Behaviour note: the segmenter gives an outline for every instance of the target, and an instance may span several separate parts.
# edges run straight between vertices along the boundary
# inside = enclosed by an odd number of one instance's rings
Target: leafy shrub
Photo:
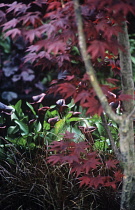
[[[102,157],[102,153],[98,153],[98,151],[93,151],[92,144],[89,142],[82,142],[76,143],[71,140],[74,138],[74,134],[67,131],[64,135],[62,140],[58,142],[56,141],[52,142],[50,151],[54,153],[54,154],[49,157],[48,158],[48,162],[54,165],[58,164],[62,165],[63,164],[68,163],[71,169],[71,173],[75,172],[77,177],[80,175],[83,175],[78,179],[82,181],[80,181],[80,187],[84,184],[89,186],[90,187],[98,188],[98,187],[102,186],[107,187],[105,186],[110,186],[116,189],[116,184],[122,181],[123,176],[121,172],[118,168],[117,165],[119,162],[111,155],[107,155],[107,157]]]

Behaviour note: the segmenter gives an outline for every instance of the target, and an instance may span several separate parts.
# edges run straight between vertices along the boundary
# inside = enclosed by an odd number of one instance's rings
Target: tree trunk
[[[121,210],[134,210],[135,208],[135,161],[134,140],[134,136],[133,121],[130,115],[130,114],[133,110],[134,106],[134,100],[132,99],[129,101],[124,101],[123,104],[124,108],[124,112],[123,119],[119,128],[120,136],[120,150],[121,152],[124,171],[123,184],[122,194],[121,201]],[[129,42],[127,28],[126,22],[124,22],[123,25],[123,33],[119,33],[119,43],[124,47],[125,51],[120,51],[119,53],[120,57],[121,77],[122,92],[123,94],[134,95],[134,84],[133,79],[132,68],[130,52]]]

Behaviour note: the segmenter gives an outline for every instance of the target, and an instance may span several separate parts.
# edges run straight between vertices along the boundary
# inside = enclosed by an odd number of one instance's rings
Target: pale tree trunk
[[[120,133],[120,150],[121,152],[124,171],[123,185],[121,201],[121,210],[125,210],[129,209],[131,210],[135,210],[135,161],[134,140],[134,133],[132,116],[129,114],[133,111],[134,107],[134,100],[129,100],[131,101],[125,101],[123,102],[124,110],[123,121],[122,121],[119,129]],[[122,93],[134,96],[134,86],[132,70],[129,41],[126,22],[124,22],[123,25],[123,33],[120,33],[118,39],[119,37],[119,43],[123,46],[125,51],[120,51],[119,53],[120,57],[121,77]]]
[[[132,99],[123,102],[124,110],[124,114],[121,116],[117,115],[113,112],[108,104],[107,100],[100,87],[96,77],[94,69],[91,62],[90,57],[87,53],[87,48],[84,34],[83,29],[83,25],[80,8],[78,0],[74,0],[74,4],[76,19],[78,30],[79,45],[87,73],[89,76],[92,85],[99,99],[104,110],[112,120],[114,120],[119,125],[120,143],[120,153],[118,154],[117,148],[113,146],[115,143],[111,137],[111,139],[113,148],[116,155],[121,161],[124,171],[123,186],[121,200],[121,205],[120,210],[135,210],[135,163],[134,140],[134,135],[133,122],[132,115],[135,113],[134,108],[134,100]],[[123,94],[127,94],[133,96],[134,94],[134,85],[132,72],[132,68],[130,56],[129,46],[129,42],[127,28],[125,21],[123,24],[123,33],[119,33],[119,41],[121,45],[125,48],[125,51],[119,51],[120,56],[121,78],[121,83]],[[108,132],[109,136],[111,134]]]

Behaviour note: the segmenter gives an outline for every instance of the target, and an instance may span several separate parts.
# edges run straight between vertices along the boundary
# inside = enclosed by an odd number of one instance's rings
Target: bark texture
[[[130,113],[133,111],[134,107],[134,100],[132,99],[129,101],[124,101],[123,104],[124,108],[124,112],[123,119],[120,126],[120,149],[122,157],[124,171],[123,186],[121,202],[121,210],[124,210],[129,209],[131,210],[135,209],[135,190],[132,189],[135,189],[135,160],[134,139],[134,135],[133,122],[132,117]],[[122,29],[123,27],[123,33],[120,33],[118,39],[119,37],[119,43],[124,47],[124,51],[120,50],[119,53],[120,57],[121,77],[121,82],[122,90],[123,94],[127,94],[133,96],[134,96],[134,84],[133,77],[131,60],[130,49],[128,34],[126,22],[123,22]]]

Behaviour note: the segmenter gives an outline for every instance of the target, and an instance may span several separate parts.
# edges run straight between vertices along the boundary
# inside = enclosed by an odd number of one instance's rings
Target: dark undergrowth
[[[92,189],[84,186],[80,188],[78,179],[72,174],[71,175],[69,169],[66,164],[59,166],[51,166],[46,163],[46,159],[47,153],[45,149],[37,149],[30,152],[26,151],[21,151],[15,148],[11,145],[8,149],[8,155],[10,158],[5,161],[1,161],[0,168],[0,209],[5,210],[69,210],[73,209],[84,210],[118,210],[120,201],[120,192],[116,191],[116,193],[113,189],[109,188]]]

